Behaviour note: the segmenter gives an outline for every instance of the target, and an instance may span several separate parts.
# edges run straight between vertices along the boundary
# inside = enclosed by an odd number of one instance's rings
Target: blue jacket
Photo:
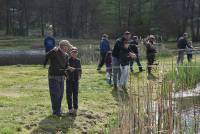
[[[48,52],[54,48],[55,46],[55,39],[52,37],[48,36],[44,39],[44,43],[45,51]]]
[[[105,39],[102,39],[100,43],[100,52],[102,53],[106,53],[111,50],[110,49],[109,41]]]

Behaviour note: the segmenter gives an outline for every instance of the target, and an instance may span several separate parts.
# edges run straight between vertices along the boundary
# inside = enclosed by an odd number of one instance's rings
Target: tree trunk
[[[194,23],[194,16],[195,4],[195,0],[193,0],[192,3],[191,11],[190,20],[190,24],[191,22],[190,26],[192,37],[193,42],[195,40],[195,36]]]
[[[198,9],[198,14],[197,27],[197,34],[196,32],[197,41],[200,41],[200,2],[199,0]]]

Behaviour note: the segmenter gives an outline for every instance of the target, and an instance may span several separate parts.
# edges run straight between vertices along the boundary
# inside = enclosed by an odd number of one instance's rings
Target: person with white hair
[[[68,56],[67,52],[69,52],[72,47],[72,46],[69,41],[65,40],[61,40],[59,43],[58,47],[55,47],[50,51],[46,54],[46,59],[51,61],[50,62],[50,63],[48,71],[48,77],[49,89],[51,100],[53,115],[57,116],[61,116],[61,104],[63,96],[64,90],[64,84],[65,70],[67,69],[71,71],[73,71],[73,68],[70,68],[68,65]]]

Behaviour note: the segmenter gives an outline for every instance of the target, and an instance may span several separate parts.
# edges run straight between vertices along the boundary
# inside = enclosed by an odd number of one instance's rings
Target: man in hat
[[[178,40],[177,44],[178,52],[177,64],[179,65],[180,63],[183,64],[184,56],[184,54],[186,47],[190,47],[188,41],[188,33],[184,33],[183,36],[181,36]]]
[[[68,55],[65,53],[69,50],[69,46],[71,46],[71,45],[68,40],[63,40],[59,42],[59,46],[57,47],[55,47],[46,54],[46,59],[49,60],[50,60],[50,65],[48,70],[48,74],[49,90],[51,99],[52,109],[53,115],[60,116],[61,116],[61,104],[63,96],[64,88],[64,81],[65,69],[68,68]],[[73,68],[69,68],[70,72],[71,71],[75,70]]]
[[[75,70],[73,72],[69,71],[68,72],[69,77],[67,78],[66,82],[66,86],[67,90],[66,91],[67,95],[67,99],[69,114],[71,115],[75,115],[77,114],[78,106],[78,93],[79,85],[79,81],[81,78],[82,73],[81,64],[80,60],[77,57],[78,51],[76,47],[73,47],[70,52],[69,65],[69,66],[74,68]]]
[[[151,75],[152,73],[151,74],[153,63],[154,65],[155,58],[155,54],[157,51],[156,52],[155,41],[155,36],[154,35],[150,35],[147,39],[148,40],[145,40],[144,44],[146,47],[146,52],[147,60],[147,64],[148,74]]]
[[[113,49],[112,52],[112,61],[113,79],[114,89],[118,89],[119,84],[121,76],[120,63],[119,58],[120,60],[120,51],[123,47],[124,43],[125,40],[129,41],[131,37],[131,33],[128,31],[126,31],[121,38],[117,39]],[[128,53],[129,57],[134,58],[135,56],[135,54],[130,52]]]
[[[110,46],[108,38],[108,35],[107,34],[103,34],[102,36],[102,40],[101,38],[99,49],[100,47],[100,59],[99,64],[97,70],[100,71],[105,62],[105,60],[107,52],[111,51],[110,50]]]

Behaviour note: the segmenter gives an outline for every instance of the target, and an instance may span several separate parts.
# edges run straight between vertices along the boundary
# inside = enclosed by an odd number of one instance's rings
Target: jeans
[[[184,56],[184,50],[179,50],[178,53],[177,63],[179,66],[180,63],[183,64]]]
[[[62,76],[58,76],[54,77],[49,77],[49,89],[51,101],[53,114],[56,115],[60,115],[61,113],[61,106],[64,90],[64,77]]]
[[[120,66],[121,71],[120,84],[118,84],[122,87],[123,86],[127,86],[129,73],[129,66],[127,65],[125,66]]]
[[[66,81],[67,89],[67,93],[66,91],[67,95],[67,99],[68,109],[71,110],[72,108],[77,109],[78,109],[78,93],[79,83],[78,79],[77,81],[68,80]],[[72,107],[72,103],[73,101],[73,105]]]
[[[112,64],[113,78],[113,82],[114,86],[118,86],[119,84],[120,78],[121,76],[120,63],[118,58],[112,57]]]

